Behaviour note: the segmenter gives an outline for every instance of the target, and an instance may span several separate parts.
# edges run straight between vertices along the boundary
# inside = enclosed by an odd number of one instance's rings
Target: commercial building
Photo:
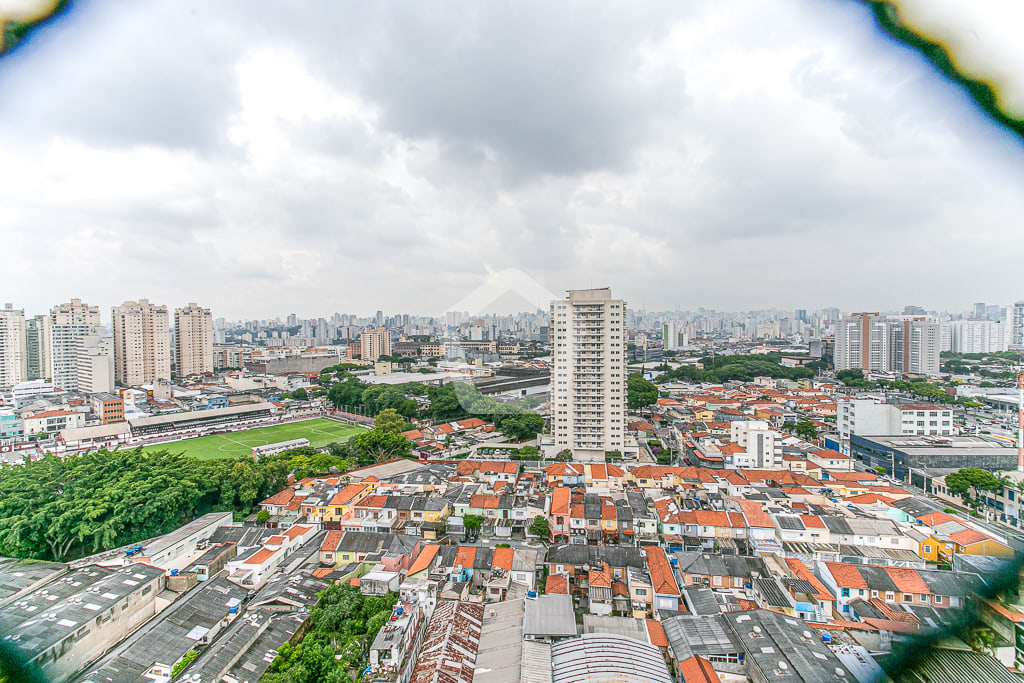
[[[124,422],[124,399],[119,395],[104,392],[102,393],[95,393],[90,396],[90,402],[94,415],[99,418],[101,424],[104,425]]]
[[[79,391],[87,393],[110,392],[114,389],[114,344],[113,337],[90,334],[79,338],[79,350],[77,362],[78,386]]]
[[[187,307],[175,309],[174,333],[175,345],[174,352],[176,377],[188,377],[214,373],[214,361],[213,350],[214,334],[211,310],[203,308],[191,302]]]
[[[551,385],[551,430],[557,450],[570,449],[577,458],[603,460],[606,451],[623,449],[624,443],[627,373],[625,367],[626,335],[625,319],[626,301],[612,298],[610,288],[569,291],[566,299],[552,301],[550,309],[552,350],[554,369]]]
[[[862,436],[893,436],[897,435],[950,436],[954,434],[952,408],[934,404],[897,404],[883,403],[880,398],[856,399],[842,400],[837,403],[837,428],[840,438],[840,450],[848,456],[850,437],[855,434]]]
[[[73,299],[68,303],[57,305],[51,309],[49,323],[49,361],[50,365],[48,376],[58,388],[70,391],[78,390],[78,376],[77,372],[78,362],[79,341],[83,336],[100,333],[97,329],[101,325],[99,308],[84,303],[79,299]]]
[[[910,470],[953,470],[971,467],[994,471],[1016,469],[1017,460],[1015,443],[994,438],[978,436],[881,436],[867,437],[854,434],[849,438],[851,455],[862,460],[867,467],[881,466],[897,479],[906,480]]]
[[[50,319],[48,315],[37,315],[26,319],[26,345],[28,369],[27,380],[48,378],[50,374]]]
[[[381,355],[392,355],[392,344],[390,332],[386,328],[378,327],[377,328],[364,330],[360,336],[360,351],[362,360],[376,361]]]
[[[7,389],[27,379],[28,372],[25,319],[23,310],[13,308],[12,304],[8,303],[0,311],[0,388]]]
[[[19,636],[8,643],[26,660],[38,666],[48,681],[63,681],[126,637],[156,613],[156,597],[164,585],[164,570],[143,564],[121,567],[85,566],[50,581],[36,591],[0,608],[0,633]]]
[[[836,325],[834,364],[836,370],[860,369],[865,371],[894,372],[904,374],[935,375],[939,374],[939,355],[941,343],[941,331],[938,323],[926,318],[915,316],[882,317],[877,313],[853,313],[841,319]]]
[[[123,386],[135,386],[152,382],[158,379],[170,379],[169,318],[166,306],[152,305],[146,298],[135,301],[128,301],[112,310],[112,323],[114,343],[115,371],[115,381]]]

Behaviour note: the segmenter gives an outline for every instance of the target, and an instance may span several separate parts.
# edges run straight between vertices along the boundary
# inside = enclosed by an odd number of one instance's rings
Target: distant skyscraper
[[[50,335],[50,317],[46,315],[37,315],[26,320],[26,336],[28,371],[27,379],[47,379],[50,375],[50,350],[51,346]]]
[[[626,407],[626,302],[612,298],[609,288],[580,290],[569,290],[567,299],[553,300],[550,307],[551,337],[554,366],[551,387],[551,429],[558,450],[570,449],[577,458],[603,460],[605,453],[611,450],[621,450],[624,445],[624,419]]]
[[[985,319],[986,315],[986,304],[983,302],[979,302],[974,304],[972,315],[973,320],[981,320]]]
[[[170,379],[170,356],[169,319],[167,307],[151,304],[146,298],[135,301],[128,301],[112,310],[112,321],[115,363],[115,381],[123,386],[135,386],[152,382],[157,379]]]
[[[9,388],[27,379],[28,369],[27,361],[26,332],[24,313],[23,309],[14,309],[12,304],[7,303],[0,311],[0,388]]]
[[[79,341],[83,336],[96,333],[101,324],[99,308],[84,303],[79,299],[73,299],[68,303],[57,305],[51,309],[49,322],[50,350],[49,357],[50,369],[48,376],[57,387],[70,391],[78,391],[77,368]]]
[[[958,320],[942,323],[942,329],[943,347],[946,347],[948,338],[948,348],[943,349],[958,353],[993,353],[1007,350],[1008,344],[1007,325],[1002,322],[987,320]]]
[[[378,310],[375,315],[376,327],[380,327],[384,325],[384,315],[382,311]]]
[[[212,373],[214,365],[213,360],[213,347],[214,337],[212,317],[210,309],[205,309],[191,302],[187,307],[175,309],[175,347],[174,352],[176,373],[178,377],[188,377]]]
[[[808,318],[807,317],[807,309],[795,309],[795,318],[800,321],[806,323]]]

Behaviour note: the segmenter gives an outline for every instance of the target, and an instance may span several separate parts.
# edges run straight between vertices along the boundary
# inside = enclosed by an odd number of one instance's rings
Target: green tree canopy
[[[550,526],[548,521],[543,515],[539,515],[534,518],[529,527],[529,532],[534,535],[546,539],[550,538]]]
[[[631,374],[627,383],[627,401],[629,410],[638,410],[655,403],[658,398],[658,390],[656,386],[643,378],[640,374]]]

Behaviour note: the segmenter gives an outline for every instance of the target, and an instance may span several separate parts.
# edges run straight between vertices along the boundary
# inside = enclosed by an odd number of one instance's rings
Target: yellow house
[[[704,422],[713,420],[714,415],[714,411],[710,410],[705,407],[693,406],[692,409],[694,413],[694,417],[695,421]]]
[[[363,484],[349,484],[333,496],[328,506],[327,514],[324,516],[324,520],[331,522],[338,521],[348,515],[352,507],[372,492],[372,486],[368,486]]]

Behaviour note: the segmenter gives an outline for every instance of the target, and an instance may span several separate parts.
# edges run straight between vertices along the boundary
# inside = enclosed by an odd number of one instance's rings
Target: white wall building
[[[841,400],[837,404],[837,428],[840,438],[840,451],[849,456],[849,441],[852,434],[864,436],[915,435],[950,436],[954,434],[952,409],[934,404],[885,404],[880,397]]]
[[[990,353],[1007,351],[1009,343],[1009,326],[1002,322],[985,320],[959,320],[942,323],[942,350],[951,351],[957,353]]]
[[[79,391],[89,393],[114,392],[114,346],[112,337],[92,334],[84,336],[79,340],[79,350],[77,363],[78,385]]]
[[[7,389],[27,379],[28,373],[25,318],[23,310],[13,308],[12,304],[8,303],[0,311],[0,388]]]
[[[556,450],[570,449],[575,457],[582,459],[603,459],[605,452],[624,449],[624,426],[627,396],[625,301],[611,298],[610,288],[569,290],[567,299],[551,301],[550,334],[554,369],[551,386],[551,429]]]
[[[50,370],[47,376],[60,388],[68,391],[78,390],[77,367],[79,339],[84,336],[97,333],[97,327],[101,325],[99,308],[84,303],[79,299],[73,299],[68,303],[51,308],[49,325],[50,333]]]
[[[737,420],[730,423],[730,439],[746,451],[746,457],[739,455],[732,456],[735,467],[742,467],[762,469],[782,469],[782,441],[778,432],[773,431],[768,423],[764,421],[753,421]]]
[[[1010,344],[1013,349],[1024,349],[1024,301],[1017,301],[1012,308],[1011,329],[1011,337]]]

